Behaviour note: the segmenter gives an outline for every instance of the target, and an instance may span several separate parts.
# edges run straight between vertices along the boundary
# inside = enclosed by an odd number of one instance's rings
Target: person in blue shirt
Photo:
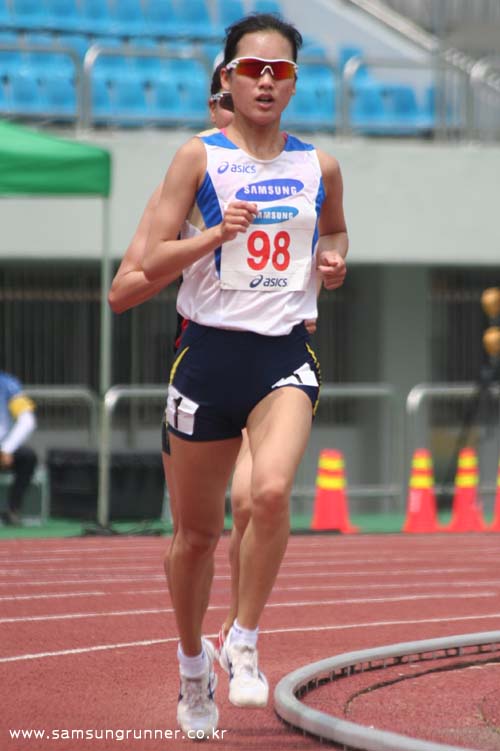
[[[37,464],[37,458],[33,449],[25,445],[26,441],[36,427],[35,404],[25,393],[19,380],[9,373],[0,371],[0,471],[13,473],[13,480],[8,490],[7,510],[0,516],[4,524],[12,525],[20,523],[20,512],[24,495],[30,483]]]

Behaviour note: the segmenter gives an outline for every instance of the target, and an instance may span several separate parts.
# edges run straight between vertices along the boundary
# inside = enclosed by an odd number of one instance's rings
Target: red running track
[[[167,539],[130,537],[8,541],[0,544],[0,681],[2,696],[0,748],[5,751],[165,751],[186,748],[193,742],[175,736],[175,712],[178,686],[175,623],[162,572],[162,558]],[[417,535],[292,536],[279,578],[261,623],[260,662],[273,688],[283,675],[303,665],[342,652],[398,642],[500,629],[500,545],[496,534],[445,535]],[[456,727],[457,717],[474,717],[477,729],[473,749],[500,749],[500,735],[491,730],[500,719],[491,673],[485,681],[478,668],[440,676],[437,690],[423,679],[393,685],[382,698],[384,708],[403,707],[391,728],[391,711],[384,712],[385,729],[414,733],[422,724],[442,742],[442,727]],[[321,744],[284,726],[270,707],[262,710],[241,710],[228,704],[226,676],[220,671],[217,695],[224,737],[209,742],[209,747],[226,751],[319,749]],[[211,604],[206,618],[205,633],[215,636],[224,617],[230,591],[226,537],[219,546]],[[372,724],[377,715],[377,700],[366,693],[349,704],[349,719]],[[335,701],[311,695],[307,701],[329,711],[338,711]],[[13,737],[12,731],[44,731],[44,739]],[[453,742],[471,746],[470,725],[462,740],[456,733]],[[448,697],[448,702],[434,702],[439,693]]]

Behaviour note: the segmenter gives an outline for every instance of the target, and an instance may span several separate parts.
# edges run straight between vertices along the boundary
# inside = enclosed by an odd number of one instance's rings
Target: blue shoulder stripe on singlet
[[[205,227],[209,228],[218,224],[222,221],[222,215],[218,198],[212,181],[208,173],[206,173],[203,182],[198,191],[196,197],[197,204],[204,221]],[[220,277],[221,253],[221,247],[219,246],[214,250],[215,258],[215,262],[217,273]]]
[[[219,131],[206,136],[200,136],[201,140],[206,144],[234,150],[237,150],[239,147],[234,144],[225,136],[223,132]]]
[[[325,198],[325,193],[323,179],[321,176],[315,203],[317,219],[313,236],[311,252],[313,252],[319,237],[319,230],[318,223],[320,211]]]
[[[307,151],[314,150],[314,145],[301,141],[300,139],[292,135],[287,133],[287,136],[285,144],[285,151]]]

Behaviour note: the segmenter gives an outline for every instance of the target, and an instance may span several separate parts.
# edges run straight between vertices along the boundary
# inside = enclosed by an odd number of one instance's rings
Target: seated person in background
[[[18,379],[7,373],[0,370],[0,471],[10,471],[13,475],[13,481],[8,492],[8,508],[1,516],[3,524],[20,524],[19,513],[25,492],[29,485],[37,464],[37,460],[34,450],[24,445],[30,435],[36,427],[35,411],[35,404],[23,391],[22,386]]]

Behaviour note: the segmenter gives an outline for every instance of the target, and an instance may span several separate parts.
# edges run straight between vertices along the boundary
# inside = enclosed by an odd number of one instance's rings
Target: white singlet
[[[278,157],[265,161],[254,158],[233,144],[221,131],[216,130],[200,135],[207,151],[207,170],[193,207],[182,229],[181,237],[190,237],[220,223],[226,206],[232,201],[243,200],[258,204],[258,214],[246,233],[242,233],[185,269],[177,301],[178,311],[183,317],[206,326],[236,330],[244,330],[275,336],[288,334],[294,326],[304,320],[317,317],[316,261],[315,256],[318,237],[318,218],[324,198],[324,191],[319,161],[314,147],[288,134],[284,149]]]

